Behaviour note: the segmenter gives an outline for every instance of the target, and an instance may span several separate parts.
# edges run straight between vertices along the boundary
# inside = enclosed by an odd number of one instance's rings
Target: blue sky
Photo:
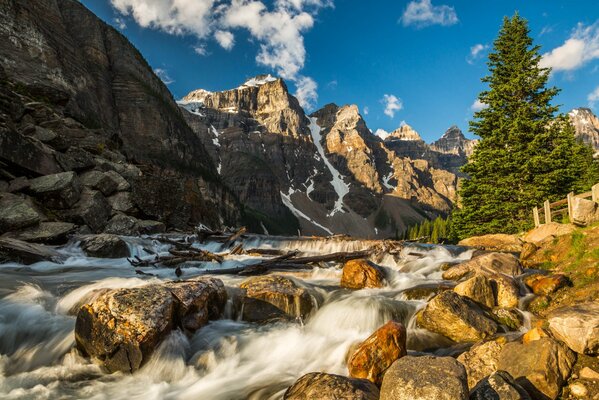
[[[312,111],[332,101],[338,104],[357,104],[371,129],[394,130],[404,121],[413,126],[426,141],[436,140],[450,125],[457,125],[466,132],[477,95],[483,88],[480,80],[486,73],[486,55],[500,27],[503,16],[513,14],[516,9],[529,21],[532,35],[545,57],[544,62],[555,69],[550,82],[563,90],[556,100],[564,112],[575,107],[590,106],[599,112],[599,8],[596,0],[549,1],[543,0],[488,0],[484,1],[456,0],[374,1],[338,0],[81,0],[84,4],[101,18],[123,32],[161,75],[177,99],[198,88],[216,91],[235,87],[256,74],[271,73],[285,77],[292,89]]]

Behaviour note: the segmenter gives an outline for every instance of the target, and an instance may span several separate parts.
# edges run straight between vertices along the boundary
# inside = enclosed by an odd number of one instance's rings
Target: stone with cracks
[[[305,375],[300,378],[290,387],[286,391],[283,398],[286,400],[311,400],[315,399],[324,400],[337,400],[341,399],[348,400],[379,400],[379,390],[374,384],[367,380],[363,379],[355,379],[337,375],[314,372]]]
[[[341,282],[341,287],[352,289],[373,288],[379,288],[384,286],[385,277],[382,269],[373,263],[365,259],[348,260],[343,266]]]

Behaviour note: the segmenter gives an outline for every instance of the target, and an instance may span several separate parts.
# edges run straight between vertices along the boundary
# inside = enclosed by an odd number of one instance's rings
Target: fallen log
[[[245,234],[247,230],[245,227],[240,227],[234,234],[233,233],[223,245],[228,247],[230,246],[239,238],[244,234]]]

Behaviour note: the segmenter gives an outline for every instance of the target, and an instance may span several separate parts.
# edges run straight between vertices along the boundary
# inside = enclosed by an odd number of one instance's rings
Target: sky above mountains
[[[178,99],[197,87],[215,91],[237,87],[247,79],[258,74],[271,73],[283,77],[308,111],[315,110],[328,103],[357,104],[371,129],[394,130],[404,121],[417,130],[426,141],[436,140],[450,125],[458,125],[466,134],[474,110],[482,106],[476,96],[484,88],[480,80],[487,72],[486,59],[504,17],[517,11],[529,21],[532,36],[544,55],[543,64],[554,69],[549,83],[563,89],[556,100],[564,112],[576,107],[589,107],[599,112],[599,8],[596,0],[528,1],[508,0],[471,1],[467,0],[380,0],[374,1],[336,0],[80,0],[101,18],[121,31],[140,51]]]

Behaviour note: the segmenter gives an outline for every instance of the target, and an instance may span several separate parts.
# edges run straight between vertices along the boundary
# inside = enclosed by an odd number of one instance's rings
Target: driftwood
[[[158,264],[169,267],[174,267],[184,262],[193,261],[206,261],[222,263],[224,257],[204,250],[194,249],[190,247],[186,250],[181,250],[173,249],[169,250],[170,255],[161,256],[155,255],[153,259],[142,259],[136,255],[133,259],[127,259],[132,266],[137,267],[147,267],[154,266]]]

